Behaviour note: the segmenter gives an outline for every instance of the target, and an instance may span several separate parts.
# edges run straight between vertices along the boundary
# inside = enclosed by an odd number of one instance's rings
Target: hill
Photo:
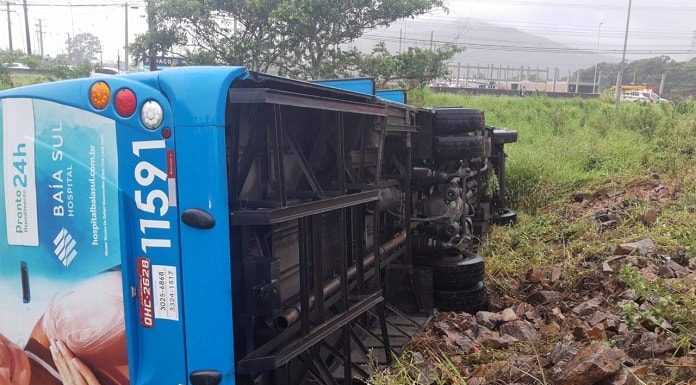
[[[544,37],[531,34],[515,28],[496,25],[477,20],[453,17],[442,17],[438,18],[424,18],[401,20],[388,27],[369,31],[362,37],[350,44],[364,52],[368,52],[380,41],[384,41],[391,52],[397,52],[399,48],[399,37],[401,32],[401,50],[411,47],[429,47],[432,33],[433,46],[452,43],[465,47],[465,51],[454,57],[452,63],[461,62],[463,66],[467,63],[473,66],[479,63],[484,66],[490,64],[515,67],[522,66],[541,69],[558,67],[562,76],[567,74],[568,69],[572,71],[594,65],[599,62],[619,62],[618,58],[580,50],[573,52],[573,47],[569,47]]]

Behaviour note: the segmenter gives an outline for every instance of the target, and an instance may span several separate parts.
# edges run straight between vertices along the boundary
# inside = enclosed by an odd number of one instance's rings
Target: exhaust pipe
[[[281,329],[285,329],[298,321],[300,317],[301,307],[301,303],[296,303],[277,316],[275,320],[276,325]],[[390,240],[380,246],[380,255],[387,254],[406,242],[406,231],[403,230]],[[341,281],[340,277],[333,277],[325,282],[323,289],[323,297],[326,298],[336,294],[340,289],[341,285]],[[375,260],[374,251],[365,256],[363,261],[365,269],[373,267]],[[347,278],[349,282],[356,278],[357,274],[357,265],[351,265],[347,271]],[[309,298],[309,306],[311,310],[317,300],[313,294]]]

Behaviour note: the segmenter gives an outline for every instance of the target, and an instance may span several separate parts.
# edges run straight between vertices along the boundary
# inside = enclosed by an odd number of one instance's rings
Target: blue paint
[[[104,117],[114,122],[118,163],[118,229],[125,314],[125,323],[130,377],[132,385],[189,383],[188,372],[205,369],[219,370],[223,375],[223,385],[234,385],[234,354],[231,274],[218,274],[231,271],[225,145],[225,112],[229,87],[235,80],[249,77],[248,71],[240,67],[183,67],[159,72],[64,81],[19,88],[0,92],[0,100],[7,98],[26,98],[53,102]],[[155,318],[153,328],[142,326],[138,269],[139,257],[146,257],[150,265],[167,266],[175,272],[176,292],[178,311],[169,315],[169,319]],[[126,118],[119,117],[111,104],[103,110],[95,110],[89,102],[88,93],[92,84],[99,79],[108,83],[113,95],[121,88],[130,88],[138,97],[138,108],[133,116]],[[192,229],[181,222],[180,211],[187,208],[201,208],[216,218],[216,226],[209,230]],[[164,120],[160,128],[153,131],[146,130],[140,121],[140,108],[146,100],[156,100],[163,108]],[[164,181],[156,177],[145,186],[138,183],[135,170],[144,162],[168,173]],[[140,191],[141,205],[147,203],[148,194],[154,190],[165,192],[174,201],[165,208],[163,198],[153,195],[154,213],[144,212],[136,206],[136,192]],[[168,240],[171,247],[149,247],[145,254],[142,249],[142,238]],[[146,228],[146,235],[141,233],[142,220],[167,221],[168,228]],[[134,144],[145,141],[162,141],[164,145],[140,150],[138,155],[134,154]],[[14,274],[14,267],[0,264],[0,273]],[[161,133],[164,127],[171,129],[172,137],[164,141]],[[5,224],[5,211],[0,210],[0,221]],[[0,317],[0,334],[6,326]],[[153,289],[158,277],[153,277]],[[38,218],[45,222],[52,218]]]
[[[401,89],[397,89],[393,90],[380,90],[376,91],[375,95],[380,98],[386,100],[402,104],[406,104],[407,99],[406,98],[406,91]]]
[[[370,78],[352,78],[350,79],[322,80],[314,81],[314,83],[329,87],[340,89],[342,90],[370,95],[375,95],[375,86],[374,79]]]

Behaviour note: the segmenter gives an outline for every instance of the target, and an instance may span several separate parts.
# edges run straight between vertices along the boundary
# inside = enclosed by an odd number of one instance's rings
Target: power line
[[[453,45],[465,48],[474,49],[486,49],[494,51],[549,53],[570,53],[593,54],[614,54],[621,53],[622,49],[602,49],[598,50],[590,49],[565,47],[531,46],[477,43],[468,43],[452,42],[437,40],[432,41],[438,45]],[[632,54],[691,54],[696,52],[691,49],[673,49],[669,50],[655,49],[632,49],[625,52]],[[398,37],[386,36],[377,37],[366,34],[359,39],[375,41],[381,41],[398,42]],[[402,40],[417,43],[426,44],[430,44],[430,39],[402,38]]]
[[[585,24],[552,23],[550,23],[535,21],[507,20],[501,19],[471,18],[470,20],[474,22],[496,23],[498,25],[493,25],[490,27],[495,27],[503,23],[515,25],[528,25],[544,27],[544,26],[559,27],[565,27],[575,29],[586,29],[593,31],[592,27]],[[460,22],[468,19],[456,18],[446,18],[422,16],[410,21],[417,23],[423,21],[432,22],[436,22],[440,21],[445,22],[449,20],[456,22]],[[650,30],[648,31],[669,32],[688,32],[688,30],[675,30],[665,29],[663,30]],[[623,32],[623,29],[619,28],[604,28],[605,30],[610,31]]]
[[[59,7],[70,8],[74,7],[78,8],[83,7],[108,7],[123,6],[124,3],[88,3],[66,4],[44,3],[27,3],[28,6],[35,7]],[[143,2],[135,2],[130,5],[135,6],[142,6],[147,5]],[[23,5],[19,3],[9,2],[8,5]]]
[[[523,6],[546,7],[569,8],[607,9],[618,10],[622,10],[626,7],[603,4],[581,3],[557,2],[558,1],[547,2],[528,0],[485,0],[486,4],[494,3],[499,4],[513,6]],[[637,6],[633,9],[654,12],[656,11],[663,12],[696,12],[696,7],[692,6]],[[474,4],[478,3],[483,5],[483,2],[476,2],[466,1]]]
[[[439,29],[444,29],[465,31],[470,30],[499,30],[502,28],[510,28],[519,29],[525,31],[556,32],[560,34],[577,34],[581,35],[589,33],[595,34],[594,28],[586,25],[563,25],[542,23],[526,22],[509,22],[504,20],[472,19],[473,23],[468,23],[468,20],[459,18],[420,18],[408,22],[418,24],[427,25],[430,29],[434,23],[441,26]],[[691,36],[692,30],[674,30],[646,29],[642,28],[631,32],[632,36],[647,35],[655,35],[660,37],[677,36]],[[620,35],[622,38],[624,30],[608,28],[603,29],[603,36]],[[488,25],[475,23],[478,22],[487,23],[500,23]]]

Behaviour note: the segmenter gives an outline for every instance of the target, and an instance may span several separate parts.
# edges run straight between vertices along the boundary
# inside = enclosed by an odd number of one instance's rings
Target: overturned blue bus
[[[484,261],[475,251],[491,224],[513,224],[517,215],[506,206],[504,145],[517,141],[517,132],[486,126],[483,111],[463,108],[420,109],[407,105],[403,91],[377,92],[371,79],[305,82],[247,71],[240,67],[189,67],[150,73],[83,79],[31,86],[0,92],[2,175],[0,225],[0,379],[12,385],[283,384],[356,382],[369,376],[370,358],[386,365],[435,311],[475,311],[485,306]]]

